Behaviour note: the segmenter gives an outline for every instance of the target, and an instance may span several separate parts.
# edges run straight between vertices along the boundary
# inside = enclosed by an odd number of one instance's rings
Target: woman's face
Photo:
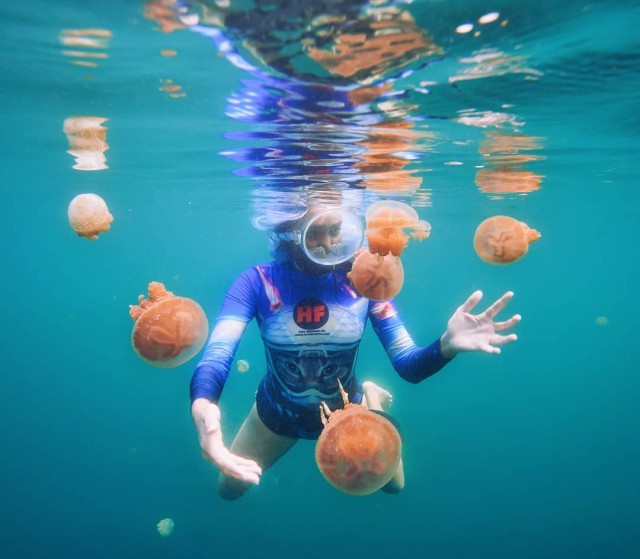
[[[340,242],[342,235],[342,217],[339,211],[334,212],[330,212],[317,219],[308,227],[304,240],[306,248],[311,252],[315,249],[322,247],[327,255],[332,253],[332,246]]]

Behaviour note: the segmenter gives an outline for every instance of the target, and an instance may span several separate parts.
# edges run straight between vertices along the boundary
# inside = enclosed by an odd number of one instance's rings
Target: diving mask
[[[351,211],[338,208],[327,208],[302,219],[298,223],[298,227],[293,230],[276,233],[277,238],[281,240],[292,241],[302,249],[308,259],[319,265],[336,265],[349,260],[362,245],[364,238],[364,232],[361,220]]]

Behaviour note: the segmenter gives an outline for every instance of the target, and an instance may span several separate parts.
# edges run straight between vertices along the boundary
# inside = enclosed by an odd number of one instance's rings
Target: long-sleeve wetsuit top
[[[271,263],[252,267],[241,274],[229,289],[203,355],[195,370],[191,383],[191,399],[205,398],[215,403],[219,400],[240,340],[247,325],[254,317],[257,321],[266,352],[267,371],[256,394],[257,412],[266,426],[278,434],[297,438],[316,439],[322,429],[319,410],[320,402],[325,401],[332,410],[343,406],[337,380],[341,381],[352,402],[359,403],[362,399],[361,387],[355,375],[356,356],[366,323],[369,319],[396,371],[409,382],[417,383],[435,373],[449,361],[441,353],[439,340],[424,348],[417,347],[406,330],[393,302],[373,302],[359,296],[354,290],[344,272],[336,270],[325,275],[311,275],[298,270],[292,262]]]

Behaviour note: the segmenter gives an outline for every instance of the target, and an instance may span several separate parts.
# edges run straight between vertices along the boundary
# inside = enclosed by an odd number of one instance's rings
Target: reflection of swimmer
[[[357,229],[353,215],[333,198],[324,203],[307,199],[307,211],[300,217],[274,228],[272,232],[274,262],[254,266],[241,274],[228,291],[202,358],[195,370],[191,384],[192,414],[204,457],[221,471],[219,493],[225,499],[237,499],[300,439],[316,439],[322,428],[318,405],[324,400],[331,410],[343,405],[337,382],[342,384],[353,402],[366,404],[373,409],[382,409],[381,402],[391,397],[387,392],[371,383],[361,383],[355,375],[356,354],[369,319],[395,369],[401,377],[415,384],[434,374],[458,353],[466,351],[500,352],[499,346],[516,340],[515,334],[501,334],[520,322],[518,314],[500,323],[493,320],[514,294],[507,292],[480,314],[470,314],[483,295],[477,290],[456,311],[449,321],[445,333],[427,347],[418,347],[408,334],[393,302],[375,303],[358,296],[346,278],[354,251],[363,243],[362,228]],[[256,394],[256,402],[229,449],[225,447],[218,403],[238,346],[247,325],[255,317],[266,349],[267,369]],[[382,490],[393,493],[400,491],[405,484],[401,463],[396,474]],[[311,239],[314,223],[320,228]]]
[[[298,2],[281,3],[281,9],[275,9],[271,0],[254,0],[249,3],[234,2],[214,3],[203,0],[194,0],[189,4],[193,10],[189,18],[197,20],[200,26],[224,31],[229,41],[242,42],[242,48],[256,62],[283,75],[311,82],[352,83],[369,83],[407,70],[407,66],[415,63],[425,65],[443,52],[429,35],[415,23],[410,13],[396,5],[381,5],[377,2],[363,0]]]

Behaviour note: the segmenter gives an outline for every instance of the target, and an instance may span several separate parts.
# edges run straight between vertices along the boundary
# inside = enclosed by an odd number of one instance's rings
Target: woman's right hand
[[[194,401],[191,408],[193,420],[196,428],[203,457],[226,475],[255,485],[259,484],[262,469],[255,461],[232,454],[224,445],[221,427],[221,412],[217,405],[203,398],[199,398]]]

